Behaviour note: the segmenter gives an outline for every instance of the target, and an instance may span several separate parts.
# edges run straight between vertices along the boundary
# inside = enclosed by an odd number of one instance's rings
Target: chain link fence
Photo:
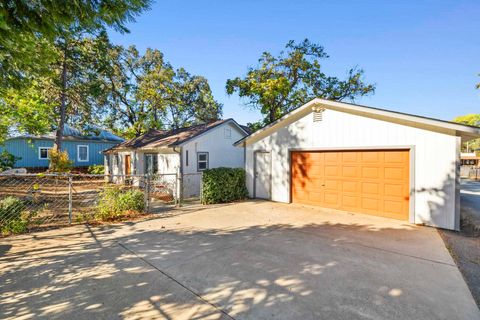
[[[57,227],[85,221],[95,216],[99,209],[99,202],[108,190],[115,188],[124,192],[129,190],[136,191],[136,197],[143,196],[143,202],[141,206],[143,213],[160,213],[177,206],[200,202],[202,174],[186,174],[181,176],[176,173],[148,175],[118,175],[68,174],[41,174],[16,174],[0,175],[0,229],[2,235],[13,233],[20,233],[40,228]]]
[[[466,166],[461,166],[460,169],[460,177],[463,178],[476,180],[480,180],[480,167]]]

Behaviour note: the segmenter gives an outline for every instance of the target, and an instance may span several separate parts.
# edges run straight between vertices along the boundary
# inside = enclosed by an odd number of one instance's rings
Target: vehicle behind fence
[[[142,206],[144,213],[159,213],[176,206],[199,202],[201,193],[201,174],[191,174],[180,177],[176,172],[167,174],[139,175],[45,174],[16,174],[0,175],[0,222],[1,234],[20,233],[41,227],[61,226],[84,221],[86,217],[94,217],[98,209],[99,201],[107,188],[119,188],[124,191],[137,190],[136,195],[142,192],[144,204]]]

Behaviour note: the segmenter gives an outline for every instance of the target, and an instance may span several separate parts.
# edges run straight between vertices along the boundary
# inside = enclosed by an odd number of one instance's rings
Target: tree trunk
[[[61,86],[60,103],[60,116],[55,139],[53,149],[60,151],[62,146],[63,134],[66,117],[66,100],[67,78],[67,43],[65,42],[63,62],[62,65],[61,82],[62,88]]]
[[[269,112],[269,122],[272,123],[276,120],[276,108],[274,108],[272,107]]]

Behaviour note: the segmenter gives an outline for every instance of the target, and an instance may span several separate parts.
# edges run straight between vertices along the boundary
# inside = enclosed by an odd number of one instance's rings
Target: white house
[[[314,99],[260,130],[240,140],[235,145],[245,147],[247,186],[251,197],[262,198],[288,203],[292,202],[388,217],[442,228],[458,230],[460,218],[459,183],[460,147],[462,142],[480,137],[480,128],[418,116],[351,104],[320,99]]]
[[[183,196],[187,197],[199,194],[201,173],[205,169],[221,167],[244,167],[244,151],[234,146],[234,142],[244,137],[248,134],[246,127],[239,125],[234,119],[226,119],[192,126],[175,130],[158,130],[152,129],[140,136],[122,143],[105,151],[105,173],[113,175],[133,175],[154,174],[162,176],[166,180],[175,180],[176,175],[183,178]]]

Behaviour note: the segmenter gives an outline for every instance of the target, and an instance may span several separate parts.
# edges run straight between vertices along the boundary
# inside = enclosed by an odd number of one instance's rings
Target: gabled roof
[[[63,135],[65,140],[83,140],[104,141],[121,142],[125,140],[104,129],[94,126],[90,126],[82,131],[66,124],[65,123],[63,131]],[[55,132],[51,132],[43,135],[33,135],[29,134],[21,135],[10,138],[11,139],[37,139],[54,140],[56,136]]]
[[[395,123],[458,136],[462,137],[462,141],[467,141],[473,139],[480,138],[480,127],[471,126],[427,117],[399,112],[383,109],[348,103],[316,98],[309,102],[293,110],[272,123],[241,139],[234,144],[237,146],[245,142],[247,144],[253,143],[294,122],[312,112],[313,108],[324,108],[348,113]]]
[[[246,130],[232,119],[225,119],[211,122],[173,130],[161,130],[151,129],[141,136],[128,140],[104,151],[107,152],[124,149],[144,149],[165,148],[169,148],[182,145],[186,142],[207,132],[208,131],[225,123],[230,122],[234,124],[242,131],[246,134],[249,134]]]

